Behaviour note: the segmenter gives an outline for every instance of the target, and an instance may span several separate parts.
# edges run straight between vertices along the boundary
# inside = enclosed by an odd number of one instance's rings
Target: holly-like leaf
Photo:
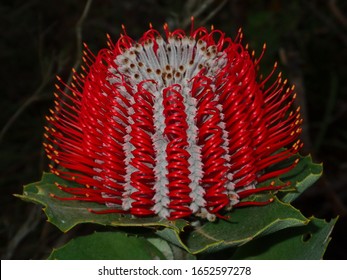
[[[301,226],[306,224],[310,221],[303,216],[300,212],[289,204],[284,203],[277,199],[274,202],[264,207],[253,207],[241,208],[231,213],[231,217],[227,220],[220,219],[216,222],[212,223],[209,222],[194,228],[185,228],[185,232],[181,233],[166,229],[157,232],[158,235],[172,243],[182,247],[192,254],[204,252],[212,252],[228,248],[242,245],[254,239],[280,230],[285,228]]]
[[[300,160],[296,167],[289,172],[282,175],[280,179],[285,182],[290,182],[291,185],[296,187],[296,191],[287,192],[280,196],[281,200],[285,202],[289,203],[293,201],[302,194],[305,190],[311,186],[319,179],[322,174],[323,168],[322,164],[316,164],[312,162],[311,156],[301,157],[303,156],[298,155]]]
[[[127,236],[126,234],[118,232],[94,232],[96,233],[86,236],[75,238],[59,249],[54,249],[48,259],[69,260],[148,260],[165,259],[164,255],[159,250],[143,237]]]
[[[56,187],[54,182],[58,182],[59,184],[72,186],[71,182],[68,183],[54,174],[48,173],[44,173],[41,181],[24,186],[24,190],[22,195],[15,195],[24,200],[40,204],[44,206],[44,211],[49,221],[60,229],[61,231],[66,232],[76,225],[82,223],[93,223],[112,226],[138,226],[149,227],[153,226],[170,228],[176,231],[180,231],[188,224],[185,220],[170,221],[164,220],[157,217],[143,218],[134,218],[129,215],[113,214],[98,214],[92,213],[87,209],[102,210],[109,209],[104,205],[94,203],[66,200],[60,200],[52,197],[53,194],[59,197],[69,196],[68,194]]]
[[[273,183],[277,186],[283,186],[287,183],[290,184],[279,191],[277,195],[283,202],[290,203],[300,196],[304,191],[315,183],[319,179],[322,174],[323,170],[322,164],[313,163],[310,155],[304,157],[299,154],[295,155],[287,160],[273,166],[267,170],[270,172],[274,170],[279,170],[293,164],[296,159],[300,159],[298,163],[293,169],[277,178],[268,180],[259,184],[258,188],[259,187],[267,186]]]
[[[327,222],[321,219],[311,218],[309,224],[305,226],[292,229],[286,229],[256,240],[250,242],[245,245],[238,248],[232,258],[233,259],[273,260],[277,259],[288,260],[313,260],[322,259],[329,242],[331,238],[329,237],[337,218]]]

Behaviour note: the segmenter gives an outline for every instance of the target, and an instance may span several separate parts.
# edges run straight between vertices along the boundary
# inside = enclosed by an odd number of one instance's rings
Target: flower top
[[[124,32],[114,44],[109,38],[108,49],[102,49],[95,57],[85,45],[83,74],[74,73],[72,85],[66,85],[58,76],[58,82],[70,91],[70,94],[57,85],[55,107],[47,118],[50,124],[46,129],[44,145],[48,156],[52,161],[51,171],[64,179],[77,183],[78,187],[56,185],[71,195],[60,199],[94,202],[107,205],[107,209],[97,213],[127,213],[137,216],[157,216],[171,220],[193,216],[203,217],[211,220],[234,207],[249,205],[261,205],[268,202],[244,201],[250,194],[282,188],[270,183],[266,186],[258,187],[259,183],[275,178],[293,168],[296,163],[269,171],[268,168],[287,159],[297,152],[302,145],[299,139],[301,121],[299,109],[291,110],[295,98],[294,87],[289,87],[279,74],[273,83],[268,85],[270,78],[276,70],[277,64],[268,77],[261,81],[257,80],[257,66],[265,50],[258,59],[241,45],[242,32],[233,40],[217,29],[208,30],[203,27],[192,29],[189,35],[180,29],[172,31],[164,24],[165,37],[152,27],[136,42]]]

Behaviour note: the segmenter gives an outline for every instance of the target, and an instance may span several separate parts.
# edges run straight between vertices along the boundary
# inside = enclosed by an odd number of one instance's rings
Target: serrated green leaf
[[[305,190],[311,186],[319,179],[323,172],[323,168],[322,164],[317,164],[313,163],[310,155],[305,157],[299,156],[300,160],[296,167],[289,172],[281,176],[280,179],[285,182],[290,182],[292,186],[295,186],[297,190],[293,192],[289,192],[283,193],[280,197],[282,201],[289,203],[293,201],[302,194]]]
[[[169,221],[161,219],[157,217],[143,218],[134,218],[129,215],[113,214],[98,214],[92,213],[87,209],[102,210],[109,209],[104,205],[94,203],[75,201],[66,201],[57,199],[52,197],[51,194],[61,197],[68,196],[68,194],[56,187],[54,183],[57,182],[65,186],[68,183],[52,173],[44,173],[41,181],[24,186],[23,195],[15,195],[24,200],[40,204],[44,206],[44,211],[49,221],[60,229],[61,231],[66,232],[78,224],[83,223],[93,223],[112,226],[128,226],[159,227],[165,227],[170,228],[176,231],[181,231],[188,223],[183,220]],[[71,186],[70,181],[68,186]]]
[[[313,163],[310,155],[304,157],[298,154],[276,165],[269,169],[269,171],[274,170],[279,170],[293,164],[296,159],[300,159],[298,163],[293,169],[277,178],[268,180],[258,185],[260,186],[268,186],[272,182],[277,186],[284,186],[288,181],[289,186],[284,188],[277,193],[277,195],[283,202],[290,203],[300,196],[304,191],[315,183],[319,179],[322,174],[323,170],[322,164]]]
[[[86,236],[75,238],[59,249],[54,249],[48,259],[69,260],[142,260],[165,259],[164,255],[159,250],[143,237],[126,236],[126,234],[118,232],[96,232],[96,233]]]
[[[329,242],[331,238],[329,237],[334,226],[337,220],[337,218],[329,222],[319,219],[311,218],[309,224],[305,226],[292,229],[286,229],[256,240],[250,242],[238,248],[232,258],[233,259],[273,260],[280,260],[278,259],[287,260],[313,260],[322,259]]]
[[[264,207],[253,207],[241,208],[231,213],[232,217],[228,220],[219,220],[213,223],[206,223],[203,225],[192,229],[185,228],[186,233],[180,233],[165,229],[156,233],[161,237],[174,244],[182,247],[192,254],[204,252],[211,252],[224,249],[231,247],[240,246],[254,239],[280,230],[285,228],[301,226],[306,224],[310,221],[302,215],[299,211],[290,205],[275,199],[274,202]]]

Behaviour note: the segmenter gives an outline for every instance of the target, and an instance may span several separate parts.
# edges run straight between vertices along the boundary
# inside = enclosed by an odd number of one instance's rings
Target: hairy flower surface
[[[271,201],[260,202],[247,201],[246,197],[259,192],[275,190],[281,188],[272,184],[257,188],[259,183],[277,177],[293,168],[297,162],[268,172],[268,168],[287,159],[299,151],[302,145],[298,139],[301,122],[299,108],[292,110],[294,98],[294,87],[288,87],[279,74],[271,84],[269,80],[275,71],[276,65],[268,77],[262,80],[257,79],[258,64],[263,54],[257,59],[241,45],[242,33],[234,40],[226,36],[222,31],[200,27],[187,34],[182,30],[171,31],[164,25],[165,37],[152,27],[136,42],[124,32],[115,43],[108,42],[109,48],[101,50],[95,57],[85,44],[83,73],[79,74],[75,71],[72,85],[67,85],[58,77],[55,107],[47,118],[50,125],[46,128],[44,147],[51,162],[50,170],[61,178],[78,183],[78,187],[56,185],[72,196],[59,199],[87,201],[105,204],[108,208],[96,213],[127,213],[137,216],[157,216],[171,220],[193,216],[203,217],[211,220],[234,207],[249,205],[262,205]]]

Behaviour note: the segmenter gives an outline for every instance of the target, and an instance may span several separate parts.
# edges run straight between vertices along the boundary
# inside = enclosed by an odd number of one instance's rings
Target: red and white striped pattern
[[[53,162],[50,166],[52,172],[67,180],[77,182],[80,187],[57,186],[73,196],[66,199],[95,202],[107,205],[108,209],[101,213],[127,213],[137,216],[159,216],[166,219],[186,218],[193,215],[213,220],[226,210],[243,205],[260,205],[264,203],[241,200],[252,194],[281,188],[273,185],[258,188],[257,184],[280,175],[292,169],[295,164],[269,173],[267,168],[286,159],[297,152],[302,145],[298,139],[301,122],[299,109],[291,111],[295,96],[293,87],[288,87],[279,74],[274,83],[267,86],[268,81],[275,70],[263,81],[257,81],[257,65],[260,59],[255,59],[241,44],[242,33],[234,40],[225,36],[222,31],[199,28],[187,35],[181,30],[170,31],[164,24],[165,38],[151,27],[137,43],[124,32],[116,43],[108,42],[110,48],[101,50],[95,57],[86,46],[84,61],[86,65],[82,74],[74,73],[74,83],[67,85],[58,78],[60,83],[71,92],[67,93],[57,84],[55,107],[47,118],[50,124],[45,134],[47,140],[44,145],[48,156]]]

